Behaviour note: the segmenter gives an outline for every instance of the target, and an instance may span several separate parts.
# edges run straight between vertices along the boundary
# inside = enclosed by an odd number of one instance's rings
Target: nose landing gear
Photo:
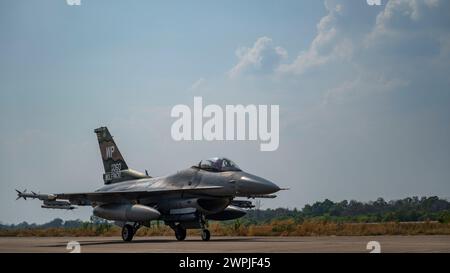
[[[209,241],[210,239],[210,233],[208,229],[207,228],[208,225],[206,219],[205,215],[202,214],[199,218],[200,220],[201,233],[201,237],[203,241]]]
[[[209,241],[210,239],[210,233],[208,229],[202,229],[201,233],[201,237],[203,241]]]

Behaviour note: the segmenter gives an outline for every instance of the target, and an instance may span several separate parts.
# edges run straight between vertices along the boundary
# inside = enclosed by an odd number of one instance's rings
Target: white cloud
[[[235,78],[243,74],[251,72],[256,72],[262,73],[273,72],[274,68],[278,66],[282,59],[287,58],[287,53],[285,49],[279,46],[274,46],[272,39],[265,37],[259,37],[251,48],[241,47],[236,50],[236,55],[238,58],[238,63],[228,72],[229,78]]]
[[[423,79],[423,72],[429,69],[448,69],[450,46],[449,17],[450,1],[434,0],[389,0],[384,7],[376,8],[360,3],[338,0],[325,0],[325,6],[328,13],[317,23],[317,33],[307,50],[301,52],[291,63],[283,64],[276,69],[279,75],[286,76],[302,77],[306,73],[314,69],[321,69],[320,74],[327,78],[331,84],[330,78],[334,76],[334,87],[328,88],[324,93],[324,102],[335,102],[346,101],[349,96],[367,95],[371,92],[375,93],[388,90],[395,90],[405,86],[408,82]]]
[[[368,34],[365,40],[366,45],[372,43],[376,40],[387,39],[400,39],[404,37],[404,35],[424,35],[423,31],[430,26],[431,28],[427,30],[438,31],[440,27],[447,27],[449,26],[438,26],[443,23],[447,25],[448,21],[440,22],[437,19],[443,15],[448,17],[441,11],[450,8],[449,4],[438,0],[392,0],[387,3],[385,9],[378,14],[373,30]]]
[[[198,88],[201,88],[206,82],[207,81],[203,78],[199,78],[198,80],[194,82],[188,90],[191,91],[196,91],[200,89]]]
[[[341,34],[335,22],[343,11],[343,6],[340,4],[333,4],[330,2],[326,1],[325,6],[328,12],[326,16],[321,19],[317,26],[317,33],[308,50],[301,52],[295,60],[290,64],[286,64],[282,65],[278,68],[278,72],[285,73],[302,74],[308,69],[325,64],[334,59],[347,57],[351,55],[353,46],[351,40],[345,38],[341,39]]]
[[[291,61],[279,62],[288,55],[285,50],[275,46],[269,37],[260,37],[251,48],[241,48],[236,52],[240,62],[229,73],[231,79],[247,72],[276,72],[277,77],[286,79],[293,78],[293,82],[303,84],[300,89],[305,91],[305,83],[316,77],[322,81],[314,86],[318,92],[323,92],[323,100],[328,103],[333,102],[347,101],[350,96],[358,96],[390,90],[402,89],[408,83],[412,86],[425,80],[427,71],[435,71],[432,77],[442,77],[440,73],[450,68],[450,20],[448,14],[450,7],[450,1],[436,0],[396,0],[382,1],[386,5],[378,7],[368,5],[363,1],[325,0],[326,15],[316,24],[316,35],[306,50],[302,51]],[[304,75],[312,71],[316,73]]]

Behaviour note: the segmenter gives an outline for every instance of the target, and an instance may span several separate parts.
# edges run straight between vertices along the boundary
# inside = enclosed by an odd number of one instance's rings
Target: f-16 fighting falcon
[[[111,135],[106,127],[95,129],[99,144],[105,172],[103,176],[105,186],[93,192],[75,193],[41,194],[17,191],[18,198],[31,198],[43,201],[42,208],[63,209],[70,210],[78,206],[92,206],[94,216],[113,221],[122,228],[122,237],[124,241],[131,241],[137,230],[142,226],[150,226],[151,220],[162,220],[174,230],[176,239],[180,241],[186,239],[186,229],[201,229],[201,238],[205,241],[210,240],[210,233],[207,228],[207,220],[228,220],[240,218],[246,214],[245,209],[254,207],[250,200],[235,200],[236,197],[253,198],[275,198],[272,194],[282,189],[272,182],[242,170],[233,162],[226,158],[215,158],[204,160],[189,168],[164,177],[150,177],[147,172],[143,173],[129,169]]]

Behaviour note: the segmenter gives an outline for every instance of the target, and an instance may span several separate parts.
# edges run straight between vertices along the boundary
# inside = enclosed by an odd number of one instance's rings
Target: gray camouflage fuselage
[[[119,183],[106,185],[95,192],[108,192],[147,191],[153,189],[182,190],[193,189],[200,189],[192,193],[182,191],[178,192],[168,193],[163,196],[157,196],[145,197],[135,200],[140,204],[151,206],[157,206],[162,214],[169,213],[171,209],[187,208],[189,204],[181,205],[179,200],[187,200],[192,201],[191,205],[207,215],[219,212],[227,207],[235,197],[249,197],[262,196],[276,192],[281,189],[272,182],[257,176],[241,171],[213,172],[206,171],[196,167],[192,167],[168,176],[125,181]],[[115,198],[114,200],[106,199],[102,202],[98,202],[98,205],[111,202],[128,202],[128,200],[122,200],[120,201]]]

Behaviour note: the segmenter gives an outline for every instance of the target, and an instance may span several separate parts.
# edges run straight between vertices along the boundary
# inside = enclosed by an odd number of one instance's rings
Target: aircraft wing
[[[186,193],[194,193],[200,195],[213,195],[213,191],[223,188],[222,186],[200,186],[202,187],[190,188],[175,188],[171,189],[163,188],[150,188],[144,191],[140,190],[110,191],[103,191],[79,193],[41,194],[23,192],[16,190],[18,194],[18,198],[25,198],[38,199],[44,201],[43,208],[68,209],[73,209],[73,205],[86,206],[96,202],[118,202],[163,196],[176,195],[182,195]],[[66,201],[60,201],[62,200],[68,200]]]
[[[65,193],[55,194],[57,200],[69,200],[71,204],[78,205],[89,205],[93,202],[116,202],[133,200],[160,196],[167,195],[172,195],[188,193],[193,193],[205,195],[211,195],[211,191],[223,188],[222,186],[203,186],[205,187],[187,188],[183,189],[177,188],[172,189],[162,188],[151,188],[147,190],[143,191],[142,190],[136,191],[131,190],[123,191],[105,191],[82,193]]]

